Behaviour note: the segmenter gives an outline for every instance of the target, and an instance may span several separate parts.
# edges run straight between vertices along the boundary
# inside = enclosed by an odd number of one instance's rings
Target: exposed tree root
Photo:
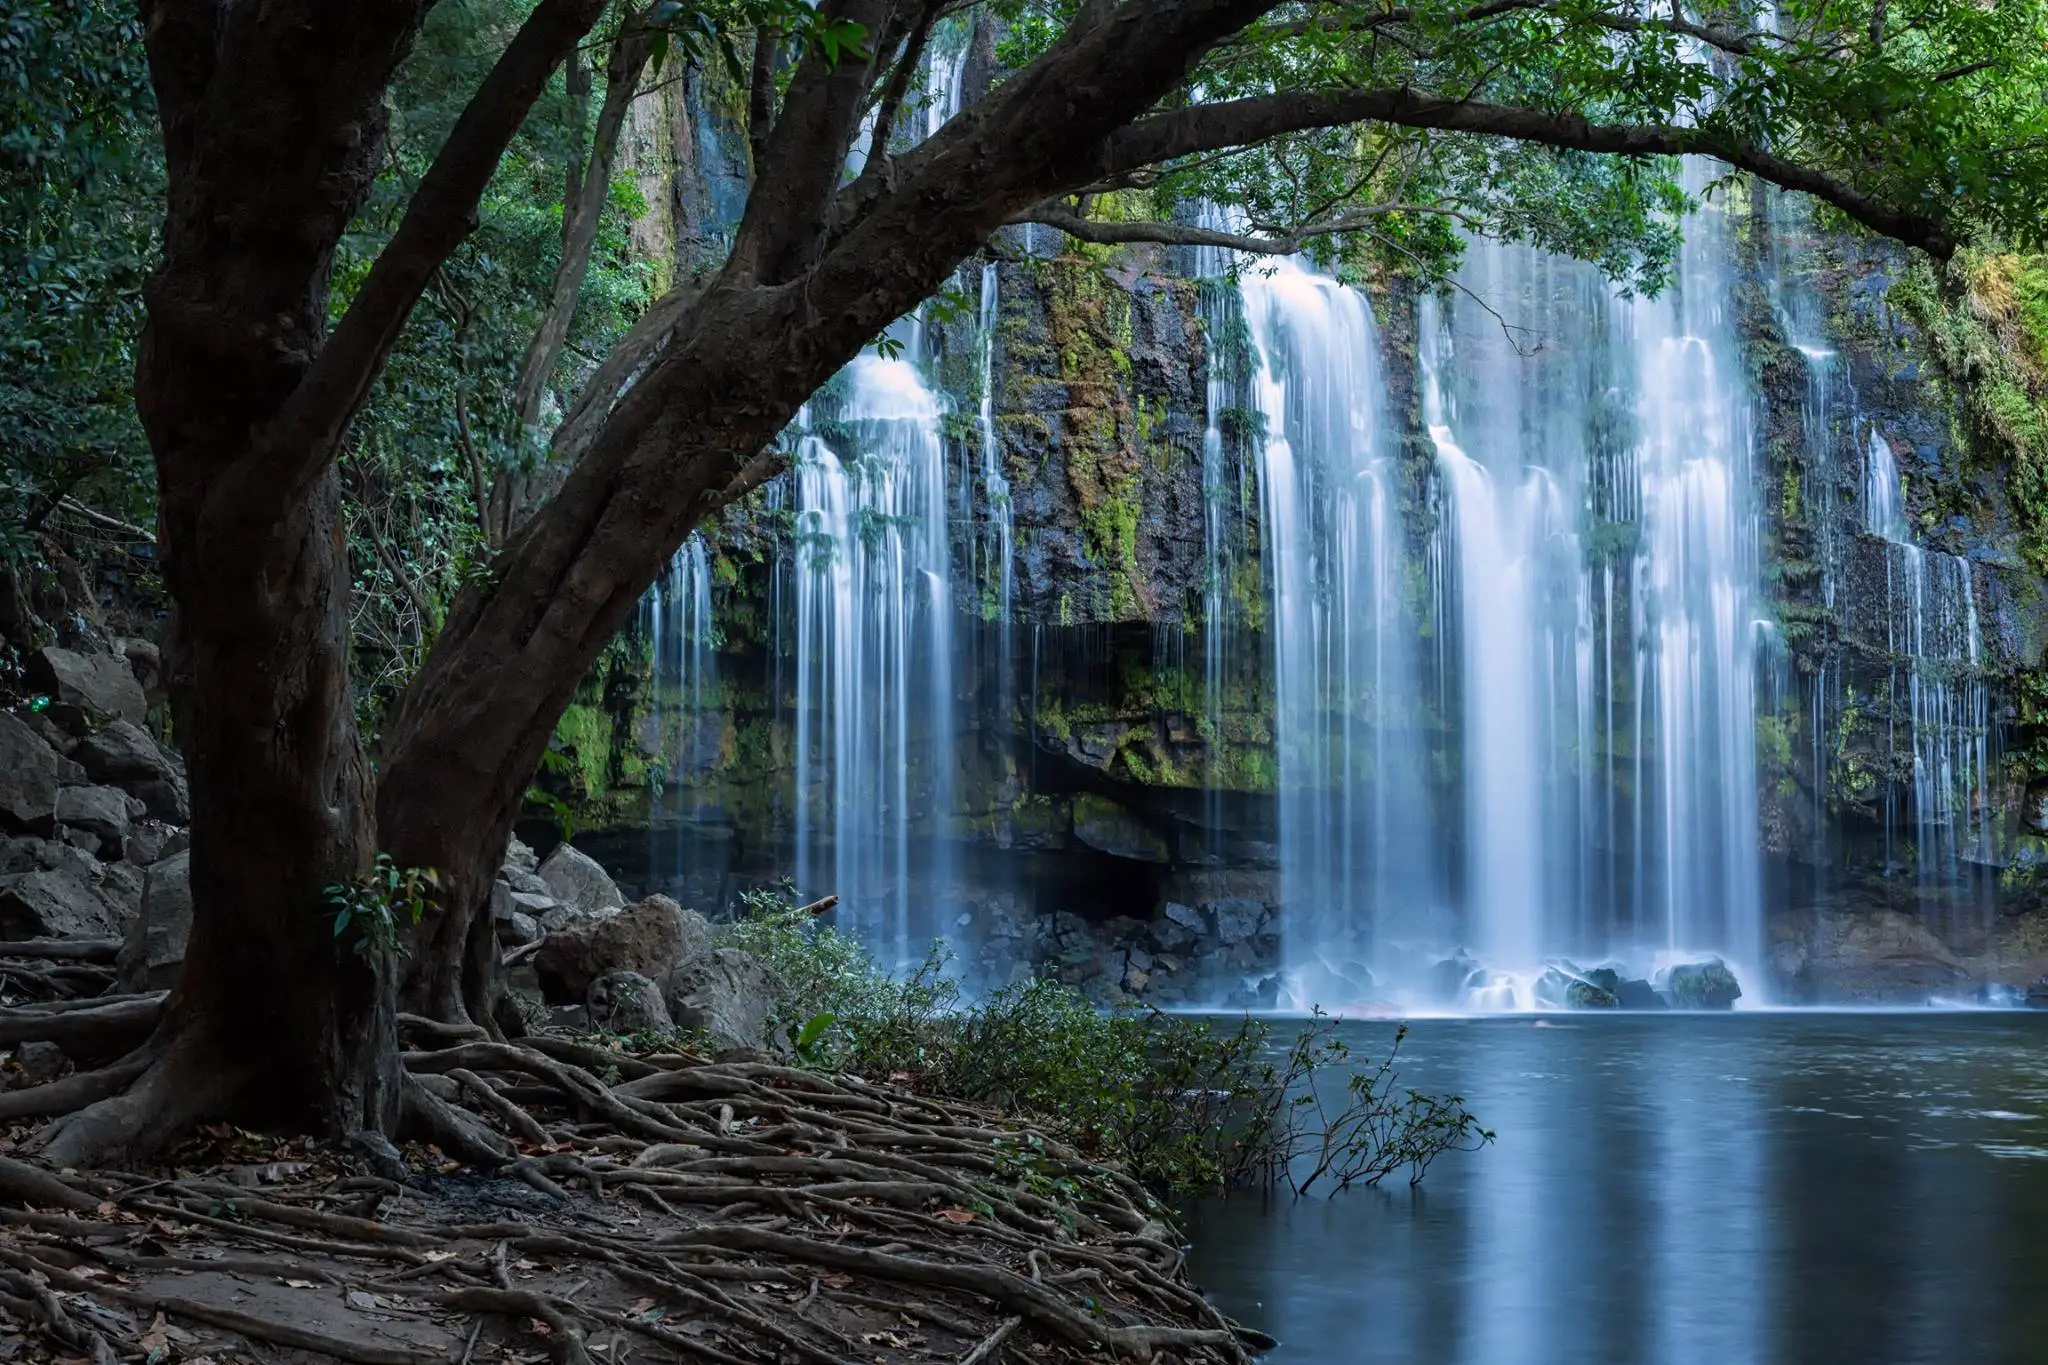
[[[138,1353],[151,1312],[217,1333],[367,1365],[430,1360],[552,1358],[563,1365],[679,1360],[737,1364],[1103,1359],[1245,1362],[1266,1340],[1224,1319],[1184,1277],[1179,1249],[1143,1191],[1051,1141],[975,1111],[870,1083],[769,1064],[627,1057],[590,1042],[551,1037],[524,1044],[471,1041],[405,1054],[407,1120],[440,1150],[417,1148],[405,1183],[361,1177],[339,1143],[311,1163],[275,1163],[251,1177],[59,1172],[0,1157],[0,1305],[70,1353],[109,1360]],[[201,1292],[225,1274],[274,1286],[244,1305]],[[123,1097],[91,1106],[162,1103],[154,1068]]]

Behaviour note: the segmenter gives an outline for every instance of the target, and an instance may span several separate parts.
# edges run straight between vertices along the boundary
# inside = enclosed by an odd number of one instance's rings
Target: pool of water
[[[1402,1050],[1404,1084],[1461,1094],[1498,1141],[1481,1152],[1444,1157],[1424,1182],[1301,1200],[1235,1196],[1188,1209],[1193,1274],[1226,1312],[1279,1338],[1273,1365],[1373,1362],[1431,1365],[1880,1365],[2048,1361],[2048,1015],[1981,1012],[1736,1014],[1418,1020]],[[1345,1035],[1366,1050],[1385,1047],[1393,1025],[1355,1022]]]

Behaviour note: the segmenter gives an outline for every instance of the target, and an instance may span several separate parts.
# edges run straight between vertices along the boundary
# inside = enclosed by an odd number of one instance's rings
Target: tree
[[[351,710],[337,456],[408,315],[467,233],[497,162],[560,65],[599,23],[605,0],[539,0],[470,99],[336,323],[327,325],[336,248],[368,196],[387,141],[386,93],[421,27],[428,0],[250,5],[221,0],[143,0],[169,183],[162,260],[150,279],[136,396],[158,470],[162,556],[178,609],[171,680],[192,785],[194,929],[182,976],[148,1045],[99,1090],[134,1081],[54,1126],[45,1154],[66,1165],[134,1154],[207,1117],[342,1133],[437,1117],[395,1063],[396,1009],[492,1028],[494,948],[484,897],[528,781],[576,684],[691,527],[778,470],[774,439],[812,391],[1009,223],[1036,219],[1081,234],[1219,241],[1175,221],[1096,212],[1130,197],[1168,213],[1195,196],[1248,204],[1252,223],[1223,244],[1262,250],[1313,241],[1338,257],[1391,250],[1442,270],[1462,221],[1590,255],[1654,288],[1675,194],[1669,157],[1695,154],[1822,200],[1845,218],[1940,257],[1969,233],[2032,234],[2044,208],[2043,18],[2033,7],[1794,0],[1768,30],[1745,0],[1649,18],[1625,0],[1521,0],[1404,6],[1339,0],[758,0],[655,4],[642,20],[657,36],[746,73],[757,176],[727,261],[653,304],[595,371],[550,443],[559,487],[462,591],[385,729],[374,779]],[[935,23],[975,11],[1005,25],[1005,79],[925,141],[877,146],[850,184],[844,170],[866,119],[886,130],[915,91],[914,68]],[[338,954],[322,889],[358,878],[381,851],[397,866],[438,870],[437,902],[401,961],[373,943]],[[1540,184],[1566,188],[1603,221],[1515,209]]]

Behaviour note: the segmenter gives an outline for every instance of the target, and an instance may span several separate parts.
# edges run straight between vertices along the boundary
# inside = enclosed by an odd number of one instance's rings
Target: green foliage
[[[141,284],[152,256],[164,182],[153,129],[153,108],[135,8],[112,0],[24,0],[0,12],[0,520],[0,560],[21,568],[40,558],[29,536],[67,494],[146,525],[153,513],[150,455],[131,401],[133,347],[141,329]]]
[[[745,897],[742,918],[720,929],[720,941],[757,955],[783,978],[791,1001],[785,1028],[802,1063],[888,1079],[928,1094],[985,1105],[1030,1123],[1093,1158],[1112,1163],[1160,1194],[1285,1182],[1301,1193],[1321,1185],[1374,1184],[1399,1171],[1418,1181],[1437,1156],[1491,1141],[1457,1097],[1430,1097],[1397,1086],[1399,1031],[1377,1064],[1353,1056],[1335,1022],[1319,1014],[1291,1033],[1263,1019],[1206,1020],[1128,1006],[1102,1011],[1057,981],[1031,979],[969,1001],[938,948],[903,980],[891,979],[849,938],[767,891]],[[1007,1180],[1028,1183],[1044,1175],[1022,1133]]]
[[[440,874],[433,868],[399,867],[388,854],[378,853],[371,871],[352,881],[330,885],[324,892],[333,920],[333,933],[338,948],[345,948],[368,960],[403,953],[399,938],[403,929],[419,924],[440,890]]]

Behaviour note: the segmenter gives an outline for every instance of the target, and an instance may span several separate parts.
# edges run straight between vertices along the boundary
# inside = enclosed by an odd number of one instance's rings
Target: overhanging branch
[[[257,452],[238,490],[275,506],[286,502],[325,468],[423,290],[452,251],[474,228],[478,203],[503,154],[560,61],[597,21],[606,0],[542,0],[514,37],[466,108],[409,202],[396,233],[379,256],[349,308],[289,398],[255,444]]]
[[[1292,256],[1316,238],[1358,231],[1374,220],[1398,214],[1424,214],[1454,218],[1478,231],[1479,223],[1470,215],[1452,206],[1409,203],[1396,203],[1358,207],[1325,219],[1273,231],[1268,235],[1252,235],[1160,221],[1109,221],[1088,219],[1059,204],[1050,202],[1037,206],[1011,221],[1052,227],[1082,241],[1100,245],[1152,244],[1217,248],[1259,255]]]
[[[1707,129],[1669,125],[1597,125],[1580,115],[1474,101],[1440,99],[1410,89],[1300,92],[1201,105],[1146,118],[1111,136],[1085,178],[1094,180],[1220,148],[1249,145],[1291,133],[1365,122],[1486,135],[1593,153],[1629,156],[1700,155],[1714,158],[1785,188],[1811,194],[1875,231],[1945,260],[1956,246],[1946,226],[1932,218],[1894,208],[1823,173]]]

